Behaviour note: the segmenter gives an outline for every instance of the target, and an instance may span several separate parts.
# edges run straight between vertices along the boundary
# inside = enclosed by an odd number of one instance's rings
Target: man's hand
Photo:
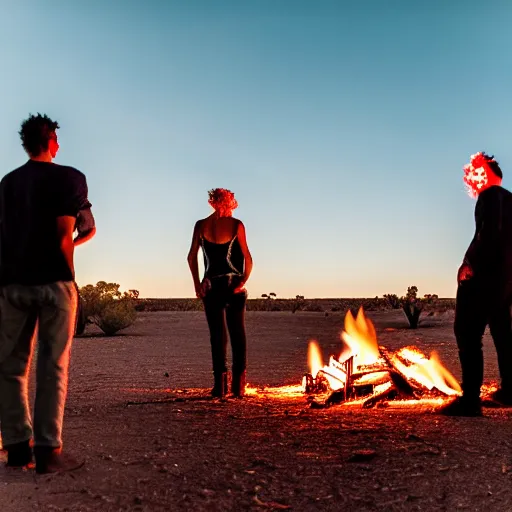
[[[459,284],[464,281],[466,281],[472,278],[473,276],[473,271],[470,265],[466,263],[463,263],[459,269],[458,271],[457,280]]]

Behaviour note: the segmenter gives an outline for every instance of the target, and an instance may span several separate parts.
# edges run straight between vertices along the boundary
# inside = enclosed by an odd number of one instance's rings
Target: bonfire
[[[331,356],[327,365],[323,364],[320,349],[315,341],[310,342],[308,350],[309,373],[304,376],[302,384],[303,392],[313,397],[327,396],[323,404],[312,398],[312,406],[328,406],[336,403],[351,404],[359,404],[365,407],[371,407],[391,401],[419,401],[434,403],[441,403],[449,397],[461,394],[461,389],[456,379],[441,363],[436,352],[432,352],[429,358],[416,347],[410,345],[393,352],[378,345],[376,333],[373,323],[365,315],[362,307],[355,318],[349,310],[346,315],[342,334],[343,348],[338,356]]]

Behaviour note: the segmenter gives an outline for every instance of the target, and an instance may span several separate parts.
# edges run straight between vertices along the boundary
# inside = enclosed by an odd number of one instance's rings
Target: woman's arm
[[[199,274],[199,269],[198,265],[197,256],[199,250],[200,244],[201,221],[197,221],[194,228],[192,240],[190,249],[188,255],[187,259],[188,263],[192,276],[194,284],[196,295],[199,299],[203,296]]]
[[[244,257],[245,263],[243,278],[241,283],[238,288],[242,288],[245,284],[249,278],[252,271],[253,266],[253,262],[252,257],[247,244],[245,227],[243,223],[240,221],[238,226],[237,233],[238,240]]]

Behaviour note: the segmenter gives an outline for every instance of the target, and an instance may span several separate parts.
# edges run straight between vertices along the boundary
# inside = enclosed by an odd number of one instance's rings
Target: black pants
[[[512,392],[512,323],[511,308],[512,300],[497,298],[500,294],[485,290],[471,279],[462,283],[458,286],[454,328],[462,370],[462,387],[464,396],[470,399],[478,399],[483,381],[483,362],[482,339],[486,326],[488,325],[496,348],[502,388],[508,392]]]
[[[214,374],[219,375],[227,371],[226,353],[228,341],[228,332],[231,344],[233,366],[232,370],[234,375],[241,375],[246,368],[246,361],[247,345],[245,327],[245,309],[247,297],[246,292],[234,294],[233,291],[237,283],[234,279],[227,277],[211,279],[212,287],[203,299],[204,307],[210,332],[213,367]]]

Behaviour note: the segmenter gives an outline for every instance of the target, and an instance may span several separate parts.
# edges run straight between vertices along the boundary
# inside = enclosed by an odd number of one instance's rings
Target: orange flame
[[[354,365],[366,365],[375,363],[379,360],[380,356],[375,328],[373,324],[364,314],[363,308],[361,306],[355,319],[350,310],[346,313],[345,320],[344,331],[342,332],[341,337],[348,347],[349,353],[345,348],[340,355],[340,360],[345,360],[354,355]]]
[[[315,378],[323,366],[323,364],[321,352],[317,342],[313,340],[309,342],[308,351],[308,363],[310,370],[311,375]]]
[[[414,380],[430,390],[434,388],[448,395],[457,395],[461,393],[461,389],[459,384],[452,374],[443,366],[436,351],[432,353],[429,359],[415,347],[406,347],[401,349],[391,357],[393,363],[398,370],[408,378]],[[405,361],[410,364],[404,364],[401,359]]]
[[[357,381],[357,385],[373,384],[375,392],[382,386],[390,386],[389,379],[389,372],[385,369],[387,364],[379,349],[375,327],[371,321],[365,315],[361,306],[355,319],[349,310],[345,316],[344,329],[340,337],[346,343],[337,360],[331,356],[329,364],[324,366],[320,349],[316,341],[311,341],[308,348],[308,362],[311,374],[315,379],[320,371],[328,382],[333,391],[341,389],[346,385],[347,377],[344,368],[341,363],[352,357],[354,371],[363,366],[378,364],[376,371],[360,376]],[[461,388],[454,376],[443,366],[436,352],[432,352],[430,358],[426,357],[417,347],[405,347],[392,354],[385,354],[390,363],[404,376],[429,390],[434,388],[447,395],[456,395],[461,394]]]

